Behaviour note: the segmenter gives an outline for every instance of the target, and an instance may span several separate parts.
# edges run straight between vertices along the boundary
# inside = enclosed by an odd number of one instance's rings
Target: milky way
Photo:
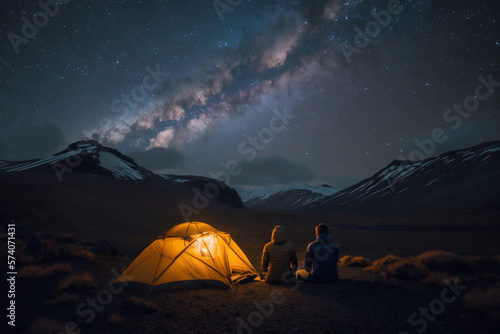
[[[182,174],[214,175],[235,161],[244,169],[233,182],[246,185],[285,184],[299,181],[345,186],[371,175],[394,160],[423,158],[486,141],[500,139],[500,60],[499,6],[496,1],[398,1],[394,0],[354,1],[66,1],[55,6],[53,1],[21,1],[2,4],[0,71],[2,75],[0,97],[0,159],[15,160],[45,157],[76,140],[95,139],[163,172]]]

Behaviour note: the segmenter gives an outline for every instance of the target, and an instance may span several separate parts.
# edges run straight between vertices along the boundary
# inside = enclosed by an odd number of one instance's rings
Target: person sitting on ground
[[[262,270],[264,274],[265,282],[270,283],[281,283],[286,279],[293,276],[298,264],[295,247],[292,242],[286,240],[285,226],[279,225],[273,229],[271,241],[264,246],[261,264]]]
[[[318,282],[327,283],[334,282],[338,280],[337,264],[339,256],[338,245],[332,241],[326,225],[322,223],[316,226],[316,241],[310,243],[307,248],[304,265],[305,270],[298,270],[296,275],[298,279],[309,282]]]

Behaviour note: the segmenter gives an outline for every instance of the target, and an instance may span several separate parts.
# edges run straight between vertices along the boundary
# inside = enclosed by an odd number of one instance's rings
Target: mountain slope
[[[5,178],[15,174],[21,174],[34,185],[41,181],[33,178],[45,178],[50,187],[57,187],[57,183],[68,183],[78,175],[85,177],[89,186],[93,185],[97,188],[99,183],[105,183],[104,179],[112,179],[125,182],[122,186],[126,189],[127,187],[134,188],[133,182],[146,182],[150,187],[153,183],[155,188],[161,189],[174,197],[183,198],[174,205],[181,203],[192,206],[197,191],[205,194],[207,184],[217,184],[218,190],[216,196],[205,196],[210,201],[218,202],[228,207],[243,208],[244,206],[235,190],[228,187],[220,181],[199,177],[191,177],[189,182],[176,182],[177,177],[162,177],[139,165],[132,159],[116,150],[102,145],[94,140],[76,142],[69,145],[66,149],[47,158],[20,162],[0,161],[0,172],[3,172]],[[173,205],[171,202],[164,205]]]
[[[243,208],[245,207],[237,191],[221,181],[201,176],[183,175],[175,175],[163,174],[159,176],[167,180],[179,183],[188,186],[197,188],[200,192],[208,194],[217,193],[216,198],[220,201],[229,206],[237,208]]]
[[[326,185],[315,187],[302,183],[298,183],[281,188],[267,187],[257,188],[250,190],[242,188],[237,188],[237,190],[244,202],[246,206],[254,208],[265,209],[277,209],[281,210],[286,209],[299,209],[303,206],[312,203],[332,194],[336,193],[339,189]]]
[[[0,165],[0,169],[9,172],[17,172],[38,169],[52,170],[61,183],[64,179],[65,174],[69,174],[75,171],[79,173],[86,173],[94,175],[108,175],[118,179],[131,180],[141,180],[147,177],[155,177],[154,173],[136,164],[133,160],[114,149],[103,146],[95,140],[81,141],[71,144],[64,150],[44,159],[33,160],[22,162],[9,162],[3,161]]]
[[[445,153],[439,156],[416,162],[404,161],[395,161],[371,177],[335,194],[324,198],[305,207],[305,209],[310,210],[357,212],[388,213],[421,208],[430,208],[447,210],[460,208],[462,206],[484,206],[492,210],[500,209],[500,141],[479,144],[474,147]]]

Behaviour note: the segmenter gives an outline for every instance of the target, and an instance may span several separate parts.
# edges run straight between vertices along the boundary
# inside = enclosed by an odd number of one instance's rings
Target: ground
[[[20,235],[18,243],[20,266],[35,265],[45,269],[57,263],[57,268],[43,279],[33,274],[17,279],[17,332],[56,333],[67,325],[66,332],[99,333],[373,333],[492,333],[499,333],[498,301],[487,311],[473,307],[474,298],[464,301],[468,293],[481,295],[485,291],[498,295],[498,267],[491,263],[500,252],[498,243],[499,229],[493,218],[477,220],[466,216],[447,220],[443,217],[421,218],[374,217],[341,215],[322,216],[309,213],[275,213],[236,209],[223,216],[206,217],[204,221],[230,233],[257,269],[263,245],[269,240],[273,227],[278,224],[286,225],[289,239],[296,245],[299,258],[303,258],[307,243],[314,239],[314,225],[321,221],[329,225],[332,238],[340,244],[340,256],[353,255],[375,260],[391,254],[407,257],[438,249],[453,252],[462,256],[480,256],[487,264],[454,273],[445,273],[429,284],[413,278],[384,277],[381,272],[368,272],[362,267],[339,267],[339,282],[332,284],[291,283],[271,286],[259,280],[236,284],[232,288],[153,292],[110,286],[116,272],[121,272],[153,240],[145,235],[160,234],[162,227],[155,231],[139,231],[134,235],[126,234],[127,229],[117,229],[115,235],[108,237],[112,246],[100,242],[104,235],[94,230],[95,238],[89,237],[88,229],[68,228],[72,235],[65,238],[51,230],[51,235],[43,235],[51,227],[22,222],[34,235],[27,237]],[[35,242],[28,242],[29,237],[41,241],[42,247],[38,250]],[[34,252],[46,252],[45,257],[27,253]],[[94,309],[91,305],[93,299],[98,303]],[[79,281],[71,276],[79,276]]]

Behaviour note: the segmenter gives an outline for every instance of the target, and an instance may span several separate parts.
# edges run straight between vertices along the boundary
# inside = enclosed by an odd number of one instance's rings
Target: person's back
[[[333,282],[338,280],[337,264],[338,260],[338,247],[336,243],[332,241],[330,235],[326,234],[321,234],[317,236],[317,240],[309,244],[306,254],[305,266],[311,268],[312,272],[308,280],[311,282]]]
[[[330,282],[334,282],[338,280],[337,264],[339,256],[338,245],[330,239],[327,226],[323,224],[319,224],[316,228],[316,241],[310,243],[307,248],[304,265],[306,270],[297,271],[297,278],[310,282],[322,282],[326,283]]]
[[[262,269],[265,275],[265,281],[268,283],[281,283],[283,279],[291,276],[293,271],[297,266],[297,260],[295,248],[292,242],[286,240],[285,230],[283,226],[279,225],[273,229],[271,241],[264,246],[262,257]]]

